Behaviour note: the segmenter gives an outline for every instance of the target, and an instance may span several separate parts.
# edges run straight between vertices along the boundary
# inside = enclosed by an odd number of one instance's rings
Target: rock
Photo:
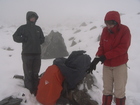
[[[80,27],[83,26],[87,26],[87,25],[84,21],[80,26]]]
[[[71,47],[77,44],[73,39],[71,46],[69,47]]]
[[[75,88],[73,92],[73,97],[78,104],[79,102],[79,105],[98,105],[98,103],[94,100],[93,100],[89,94],[87,92],[88,90],[92,90],[92,86],[96,86],[94,83],[95,79],[96,80],[94,76],[93,74],[93,76],[89,74],[87,74],[85,78],[81,81],[82,82],[78,84],[80,85],[84,85],[84,88],[81,90],[79,90],[77,86],[76,90]]]
[[[96,29],[98,27],[94,26],[91,28],[89,29],[91,30]]]
[[[52,30],[49,35],[45,37],[45,42],[43,43],[41,47],[42,53],[41,55],[42,59],[48,59],[55,58],[64,57],[69,55],[67,51],[66,44],[65,46],[64,40],[61,33],[57,32],[55,32]]]
[[[87,92],[88,90],[92,90],[92,86],[97,86],[94,84],[96,79],[94,76],[94,75],[87,74],[85,78],[79,83],[75,89],[69,91],[67,88],[67,84],[65,81],[63,84],[63,89],[61,93],[61,96],[58,100],[56,105],[66,105],[66,104],[62,102],[67,102],[68,105],[98,105],[98,103],[94,100],[92,98]],[[81,85],[85,85],[83,87],[83,89],[79,89],[80,84]]]
[[[81,32],[81,30],[79,29],[75,31],[74,34]]]
[[[70,40],[68,41],[75,40],[75,39],[76,38],[72,37],[68,39]]]

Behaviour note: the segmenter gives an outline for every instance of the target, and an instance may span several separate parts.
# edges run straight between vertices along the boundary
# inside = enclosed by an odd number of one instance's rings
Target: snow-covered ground
[[[68,0],[24,0],[0,0],[0,15],[1,13],[0,20],[0,100],[8,96],[12,95],[16,97],[21,97],[22,93],[26,93],[25,99],[27,99],[27,103],[22,105],[38,105],[34,96],[30,94],[28,90],[22,87],[24,82],[20,80],[13,79],[13,75],[18,74],[23,75],[21,55],[21,43],[15,43],[12,38],[13,34],[20,25],[26,23],[26,12],[32,10],[38,13],[39,17],[38,22],[37,20],[37,25],[41,26],[45,35],[47,35],[52,30],[59,31],[64,38],[67,48],[68,52],[70,53],[75,50],[85,50],[93,59],[98,47],[99,41],[97,41],[98,37],[101,33],[104,22],[103,20],[106,13],[111,10],[115,10],[120,12],[121,16],[121,22],[129,27],[132,35],[131,45],[129,49],[128,76],[128,80],[126,90],[126,95],[127,99],[126,101],[126,105],[140,105],[140,80],[139,82],[140,75],[139,66],[140,58],[140,49],[139,45],[140,41],[140,33],[139,29],[140,25],[140,0]],[[93,87],[93,89],[88,91],[92,98],[98,101],[99,105],[101,105],[102,91],[103,87],[102,86],[102,65],[98,64],[97,70],[93,72],[97,80],[96,84],[99,88]],[[52,64],[53,58],[48,60],[42,60],[41,70],[40,73],[44,72],[48,66]],[[73,37],[76,39],[74,40],[78,44],[70,48],[72,42],[69,38]],[[85,21],[86,26],[79,26]],[[74,33],[78,30],[82,30],[79,33]],[[116,105],[113,102],[112,105]]]

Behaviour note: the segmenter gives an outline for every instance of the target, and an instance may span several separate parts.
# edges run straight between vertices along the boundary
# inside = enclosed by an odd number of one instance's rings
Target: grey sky
[[[79,18],[91,16],[93,17],[97,17],[101,15],[104,16],[105,13],[110,10],[117,10],[122,12],[126,12],[138,8],[139,4],[134,4],[134,2],[133,0],[0,0],[0,12],[1,16],[0,17],[0,21],[7,21],[13,23],[15,22],[15,24],[20,22],[22,23],[26,21],[26,19],[25,21],[27,11],[31,11],[30,10],[37,12],[37,13],[39,16],[40,22],[51,22],[60,21],[67,18],[71,17],[72,18]],[[132,4],[130,3],[127,5],[126,1],[130,2],[133,1],[134,6],[133,7],[129,4]],[[121,10],[120,11],[119,6],[123,6],[125,10]],[[136,1],[138,0],[134,0]],[[42,20],[44,21],[41,21]]]

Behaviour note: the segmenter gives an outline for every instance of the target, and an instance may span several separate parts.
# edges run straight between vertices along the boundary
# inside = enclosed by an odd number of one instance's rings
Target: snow
[[[52,30],[59,31],[64,38],[67,48],[68,52],[70,53],[75,50],[83,50],[87,51],[86,53],[90,55],[93,59],[96,52],[99,44],[98,37],[101,33],[104,22],[103,20],[106,13],[111,10],[115,10],[121,12],[121,22],[129,27],[132,35],[131,45],[129,49],[129,60],[127,64],[129,68],[128,69],[128,80],[126,88],[126,105],[140,105],[140,81],[139,83],[140,72],[139,70],[140,66],[138,62],[140,62],[140,48],[138,44],[140,41],[140,33],[139,29],[140,25],[140,0],[58,0],[27,0],[0,0],[0,39],[0,66],[0,100],[8,96],[12,95],[16,97],[23,97],[22,94],[25,93],[24,99],[27,99],[27,103],[22,103],[22,105],[39,105],[34,96],[30,94],[28,90],[23,87],[23,80],[12,79],[15,74],[23,75],[22,63],[21,56],[21,43],[15,43],[12,38],[13,34],[20,25],[26,23],[26,12],[31,10],[36,12],[39,16],[37,23],[37,25],[41,26],[45,35],[47,35]],[[97,87],[93,87],[93,89],[88,91],[92,98],[98,101],[99,105],[101,105],[102,91],[103,87],[102,86],[102,65],[98,64],[96,72],[95,70],[93,73],[96,78],[96,83]],[[40,73],[44,72],[48,66],[52,64],[53,59],[46,60],[42,60],[42,63]],[[72,41],[68,40],[72,37],[74,37],[76,43],[77,41],[77,45],[70,47]],[[80,26],[84,21],[88,26]],[[82,30],[79,33],[73,33],[78,30]],[[92,30],[89,29],[95,26],[97,27]],[[113,102],[112,105],[116,105]]]

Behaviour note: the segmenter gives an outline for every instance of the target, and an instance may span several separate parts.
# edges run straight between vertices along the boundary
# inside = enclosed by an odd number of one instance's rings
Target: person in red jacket
[[[104,21],[106,25],[102,32],[98,50],[96,54],[96,56],[92,62],[89,69],[86,71],[92,73],[92,70],[96,70],[96,66],[100,61],[103,65],[103,88],[104,86],[103,95],[102,105],[111,105],[113,94],[115,98],[116,105],[125,105],[125,101],[126,99],[125,94],[125,90],[127,79],[127,69],[128,53],[128,49],[130,45],[131,40],[131,36],[129,28],[125,25],[121,24],[120,15],[117,11],[109,11],[106,15],[104,19]]]

